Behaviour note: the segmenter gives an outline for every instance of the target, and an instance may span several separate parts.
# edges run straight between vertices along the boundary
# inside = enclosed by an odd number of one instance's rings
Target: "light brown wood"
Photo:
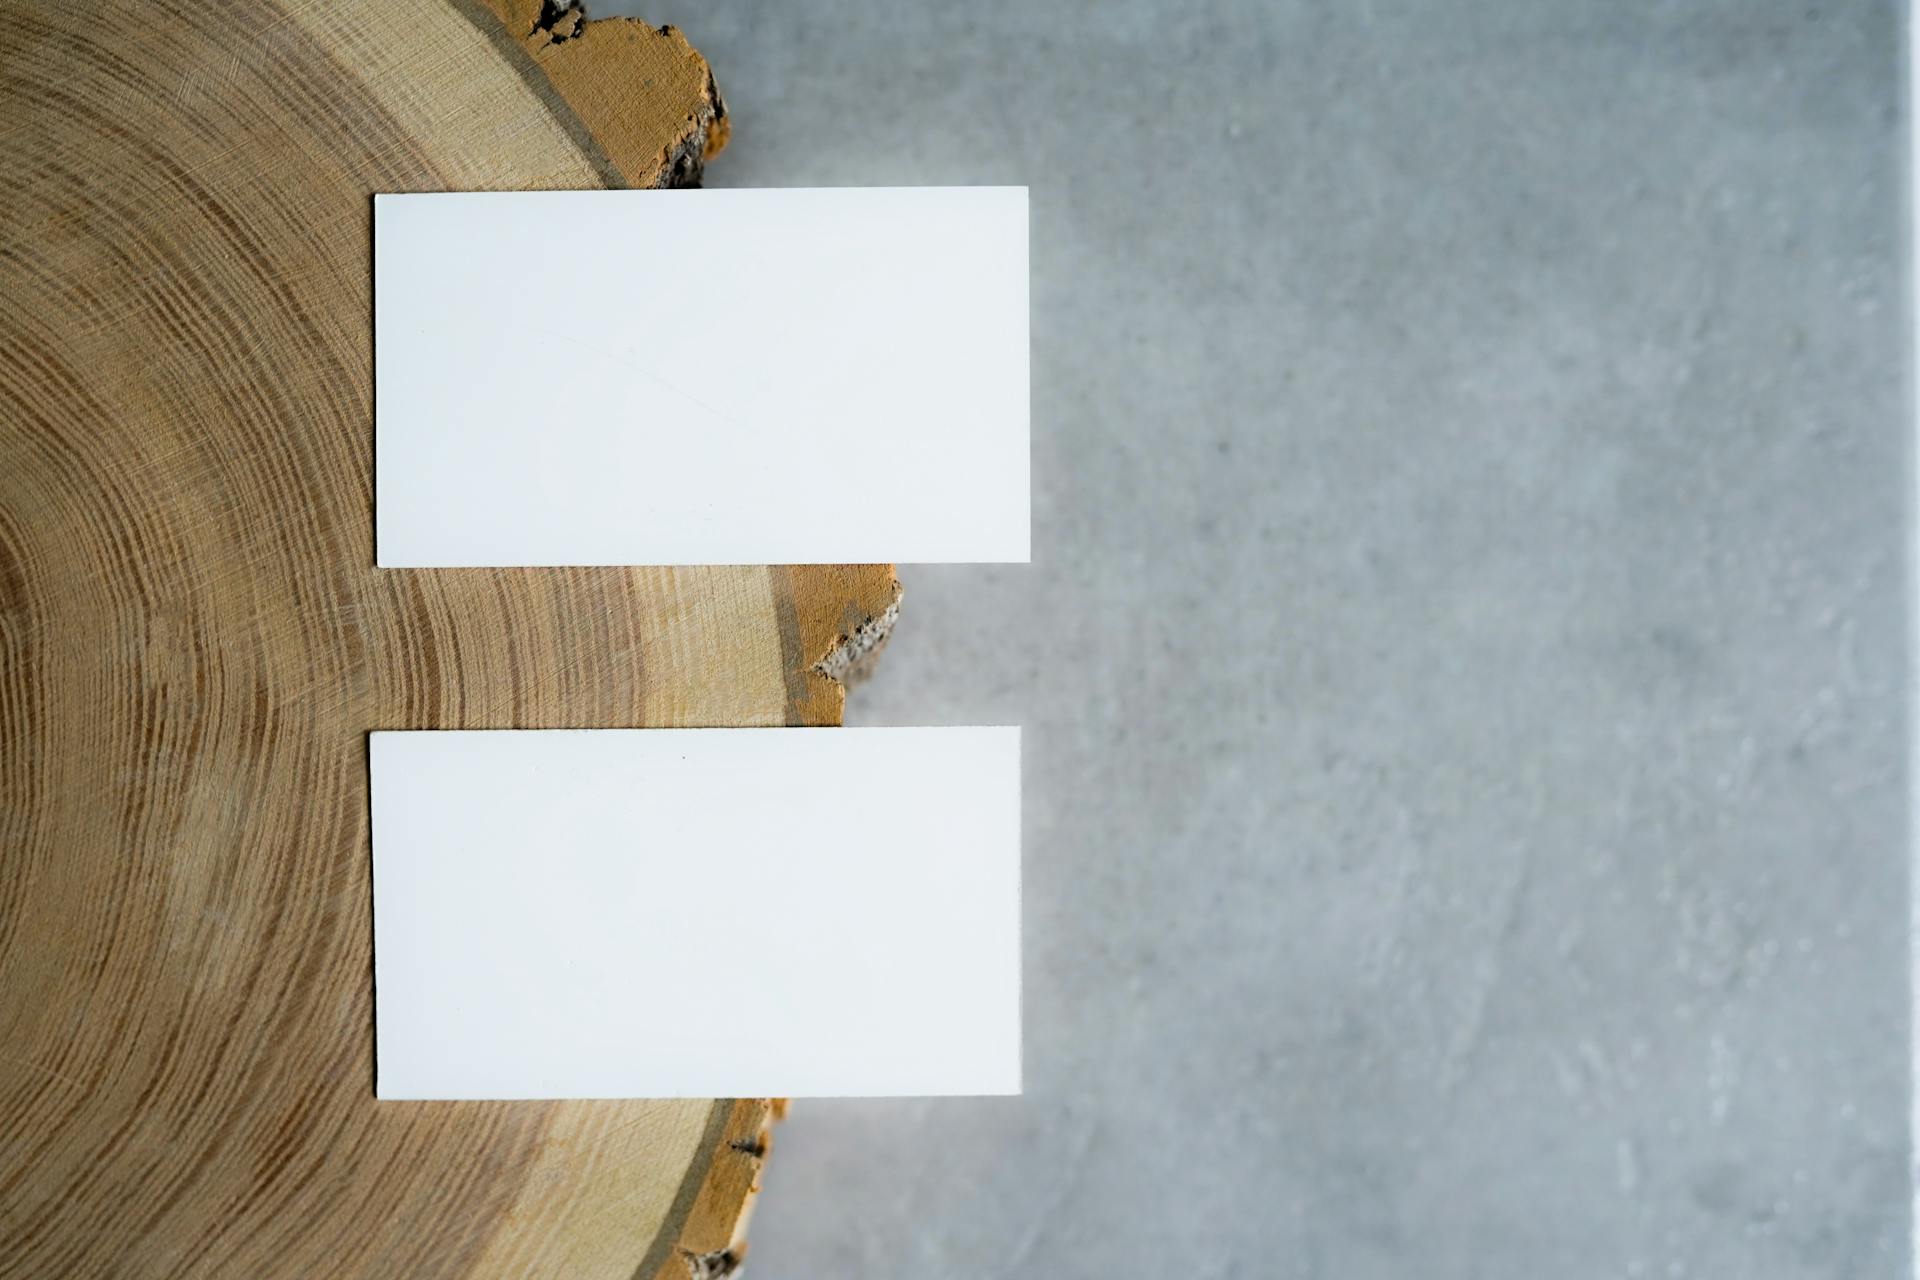
[[[49,4],[8,0],[0,17],[0,838],[0,1276],[680,1276],[729,1271],[764,1146],[768,1101],[381,1104],[374,1101],[365,734],[373,728],[837,724],[847,669],[889,625],[898,588],[889,567],[384,571],[372,568],[369,223],[373,191],[684,184],[725,140],[726,118],[706,65],[677,33],[509,0]],[[525,331],[500,315],[498,353],[537,376],[565,377],[568,335]],[[752,886],[734,900],[660,905],[710,919],[714,948],[752,947]],[[562,227],[528,227],[526,259],[474,269],[535,272],[546,254],[591,254]],[[672,975],[635,974],[634,1001]],[[672,306],[635,281],[633,305]]]

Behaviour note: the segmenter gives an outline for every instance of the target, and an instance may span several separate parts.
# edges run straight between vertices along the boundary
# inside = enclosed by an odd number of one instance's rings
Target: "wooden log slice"
[[[888,567],[377,571],[373,566],[369,196],[379,191],[669,185],[694,181],[727,128],[708,67],[677,32],[515,0],[7,3],[0,27],[0,913],[0,1276],[679,1276],[726,1273],[763,1149],[768,1100],[380,1104],[374,1100],[366,733],[381,728],[837,724],[843,674],[889,623],[898,588]],[[496,354],[539,378],[568,376],[569,334],[529,331],[500,314]],[[752,947],[753,885],[731,900],[657,904],[710,919],[713,948]],[[517,260],[473,264],[508,277],[594,250],[560,226],[531,226]],[[632,306],[672,308],[634,280]],[[635,974],[635,1002],[672,974]],[[675,1052],[675,1028],[659,1026],[659,1053]],[[635,474],[636,496],[672,475]]]

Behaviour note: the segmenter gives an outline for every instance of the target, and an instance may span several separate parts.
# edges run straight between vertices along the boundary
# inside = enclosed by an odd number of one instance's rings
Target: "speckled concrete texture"
[[[780,1135],[753,1241],[752,1280],[870,1277],[1421,1277],[1906,1277],[1909,1240],[1905,622],[1902,14],[1894,5],[1727,2],[972,3],[788,2],[642,9],[685,28],[714,64],[737,125],[711,185],[1028,183],[1032,191],[1035,560],[1031,568],[904,567],[905,613],[876,678],[849,705],[853,723],[1023,722],[1027,729],[1025,1098],[801,1103]]]

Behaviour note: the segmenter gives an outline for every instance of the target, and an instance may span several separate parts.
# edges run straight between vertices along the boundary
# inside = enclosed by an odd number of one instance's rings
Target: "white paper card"
[[[1019,730],[1015,728],[776,729],[377,732],[370,735],[378,1096],[388,1099],[1004,1094],[1020,1092]]]
[[[1026,188],[849,188],[776,190],[538,192],[384,195],[374,198],[377,558],[381,567],[770,563],[1025,562],[1029,557],[1028,221]]]

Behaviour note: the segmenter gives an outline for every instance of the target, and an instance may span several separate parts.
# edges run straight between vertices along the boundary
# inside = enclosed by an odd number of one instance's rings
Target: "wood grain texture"
[[[889,567],[380,571],[373,568],[369,198],[373,192],[687,183],[725,139],[725,115],[705,64],[677,34],[504,0],[42,4],[8,0],[0,17],[0,656],[0,1276],[676,1276],[728,1270],[763,1150],[768,1101],[379,1104],[374,1101],[365,735],[373,728],[837,724],[848,666],[884,634],[898,590]],[[566,377],[568,335],[525,331],[501,315],[498,353],[539,377]],[[751,946],[752,885],[734,901],[660,904],[710,917],[714,947]],[[475,270],[531,271],[547,253],[591,253],[562,227],[528,227],[526,261],[475,264]]]

